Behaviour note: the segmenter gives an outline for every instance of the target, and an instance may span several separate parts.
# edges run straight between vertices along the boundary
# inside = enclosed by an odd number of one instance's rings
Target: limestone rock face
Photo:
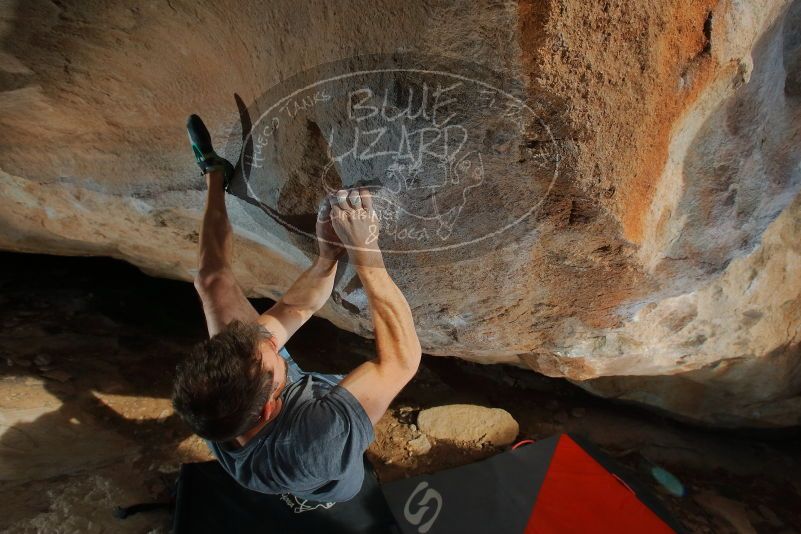
[[[489,363],[509,363],[572,381],[599,395],[640,402],[695,421],[724,426],[786,426],[801,424],[801,0],[672,0],[468,2],[273,2],[245,1],[141,3],[129,6],[89,0],[82,2],[7,2],[0,6],[0,247],[7,250],[73,255],[107,255],[124,259],[157,276],[192,280],[205,186],[194,165],[183,125],[189,113],[200,113],[227,157],[242,158],[229,208],[236,235],[236,275],[249,295],[278,298],[313,258],[308,219],[325,187],[371,181],[386,210],[381,239],[393,277],[409,299],[425,353]],[[339,326],[370,337],[371,324],[364,294],[351,267],[341,267],[332,299],[320,314]],[[394,74],[359,74],[375,94],[340,92],[365,55],[396,66],[408,55],[430,58]],[[419,112],[398,115],[410,90]],[[433,106],[418,105],[426,83]],[[360,149],[347,150],[348,138],[356,131]],[[376,152],[389,138],[398,149]],[[390,110],[380,103],[386,89]]]

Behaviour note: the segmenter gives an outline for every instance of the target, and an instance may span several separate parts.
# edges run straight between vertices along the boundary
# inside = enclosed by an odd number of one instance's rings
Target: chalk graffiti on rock
[[[318,199],[341,188],[358,186],[370,188],[379,222],[381,247],[385,253],[409,253],[448,250],[480,242],[520,223],[538,208],[556,177],[558,158],[549,129],[526,103],[509,92],[482,81],[448,71],[395,68],[351,71],[308,82],[298,88],[284,87],[286,96],[274,95],[272,101],[259,103],[260,115],[246,136],[245,144],[253,149],[243,152],[241,164],[249,168],[248,195],[271,207],[269,211],[285,228],[313,239],[313,233],[294,224]],[[546,172],[515,184],[513,203],[506,201],[506,183],[523,162]],[[494,207],[497,215],[484,224],[463,214],[474,214]],[[526,142],[526,136],[537,135],[538,142]]]

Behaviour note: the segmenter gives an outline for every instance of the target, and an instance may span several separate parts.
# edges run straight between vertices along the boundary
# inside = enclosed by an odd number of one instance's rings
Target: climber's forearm
[[[285,305],[308,311],[312,314],[319,310],[325,304],[332,292],[336,272],[337,260],[318,256],[310,267],[303,272],[279,301]]]

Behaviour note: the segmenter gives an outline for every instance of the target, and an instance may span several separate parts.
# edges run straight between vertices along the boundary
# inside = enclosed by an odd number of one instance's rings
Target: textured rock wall
[[[531,225],[496,240],[481,252],[432,261],[426,256],[392,262],[393,273],[411,303],[425,352],[489,363],[510,363],[571,380],[597,394],[641,402],[686,418],[717,425],[787,426],[801,423],[801,167],[801,0],[673,1],[368,2],[185,2],[174,0],[126,7],[98,1],[3,2],[0,59],[0,247],[8,250],[113,256],[132,262],[151,274],[189,280],[193,274],[204,187],[187,148],[183,124],[188,113],[200,112],[221,144],[242,124],[234,93],[248,104],[281,81],[321,64],[364,54],[416,53],[472,61],[520,85],[547,125],[560,168]],[[238,198],[228,198],[236,233],[237,275],[250,294],[277,298],[311,259],[307,250],[282,228]],[[482,139],[500,163],[486,166],[496,189],[465,198],[460,229],[525,206],[532,200],[521,192],[538,172],[535,159],[543,138],[522,129],[506,135],[492,123]],[[303,165],[315,143],[302,136],[287,141],[266,185],[280,204],[306,191]],[[333,298],[321,314],[339,326],[370,336],[369,312],[351,269],[342,269]]]

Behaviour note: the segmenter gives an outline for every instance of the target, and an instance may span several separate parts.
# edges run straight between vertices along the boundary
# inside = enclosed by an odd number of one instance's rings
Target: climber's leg
[[[258,317],[258,313],[249,302],[235,279],[232,269],[233,247],[233,231],[227,214],[223,185],[224,175],[221,169],[206,174],[208,187],[207,200],[199,241],[199,269],[195,281],[195,287],[201,299],[210,336],[214,335],[233,319],[249,322],[255,321]]]

